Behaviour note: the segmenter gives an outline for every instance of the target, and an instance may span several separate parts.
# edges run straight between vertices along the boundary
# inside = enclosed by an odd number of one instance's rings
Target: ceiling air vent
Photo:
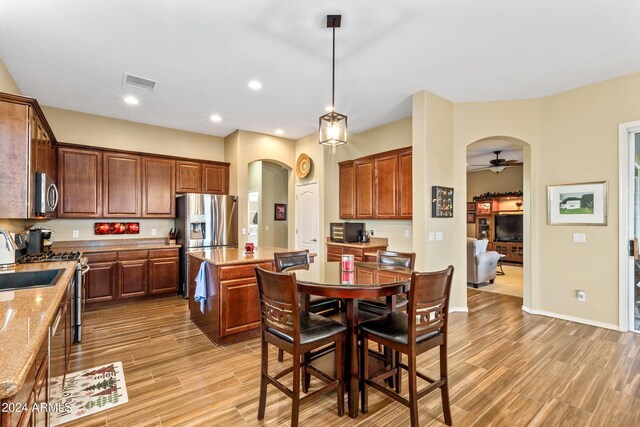
[[[125,73],[123,77],[123,85],[131,86],[151,91],[153,90],[157,82],[152,80],[137,76]]]

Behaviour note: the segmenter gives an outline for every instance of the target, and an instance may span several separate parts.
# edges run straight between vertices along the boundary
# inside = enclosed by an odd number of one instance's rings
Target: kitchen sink
[[[0,273],[0,291],[9,290],[16,290],[33,288],[38,287],[45,287],[54,285],[58,278],[64,270],[62,269],[56,269],[52,270],[30,271],[22,272]]]

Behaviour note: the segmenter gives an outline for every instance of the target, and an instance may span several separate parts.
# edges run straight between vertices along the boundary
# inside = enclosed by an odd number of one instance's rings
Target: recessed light
[[[210,117],[210,119],[211,121],[216,122],[221,122],[222,119],[220,115],[215,114]]]
[[[128,104],[132,105],[136,105],[139,104],[139,100],[136,98],[132,96],[126,96],[124,99],[124,101]]]
[[[253,80],[249,82],[248,87],[253,90],[258,90],[262,88],[262,84],[258,81],[257,80]]]
[[[284,133],[285,132],[281,129],[277,129],[273,132],[277,135],[283,135]]]

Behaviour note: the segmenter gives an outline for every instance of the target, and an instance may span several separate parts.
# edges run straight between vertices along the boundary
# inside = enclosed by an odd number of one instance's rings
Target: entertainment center
[[[475,224],[475,237],[478,239],[488,239],[489,243],[487,249],[489,251],[493,250],[505,256],[505,261],[510,262],[523,263],[523,224],[522,197],[516,197],[510,196],[489,199],[477,200],[475,202],[476,223]]]

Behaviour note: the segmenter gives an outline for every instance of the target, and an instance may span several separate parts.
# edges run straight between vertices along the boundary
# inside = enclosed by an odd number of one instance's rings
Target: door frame
[[[306,182],[300,182],[296,183],[294,192],[295,204],[295,224],[294,228],[295,236],[295,248],[296,250],[300,248],[299,243],[299,235],[298,231],[300,210],[299,204],[297,198],[298,188],[305,187],[309,185],[317,185],[318,211],[318,228],[317,232],[318,236],[318,245],[317,260],[322,261],[322,241],[320,240],[321,232],[323,225],[321,222],[323,217],[320,211],[321,207],[320,192],[320,184],[319,180],[311,180]]]
[[[619,201],[618,205],[619,217],[618,225],[619,257],[619,330],[625,332],[629,331],[636,332],[633,326],[633,317],[634,313],[631,309],[633,298],[633,280],[630,276],[628,247],[628,243],[633,226],[631,222],[634,214],[634,187],[632,181],[630,168],[632,147],[632,135],[640,131],[640,120],[619,124],[619,195]]]

